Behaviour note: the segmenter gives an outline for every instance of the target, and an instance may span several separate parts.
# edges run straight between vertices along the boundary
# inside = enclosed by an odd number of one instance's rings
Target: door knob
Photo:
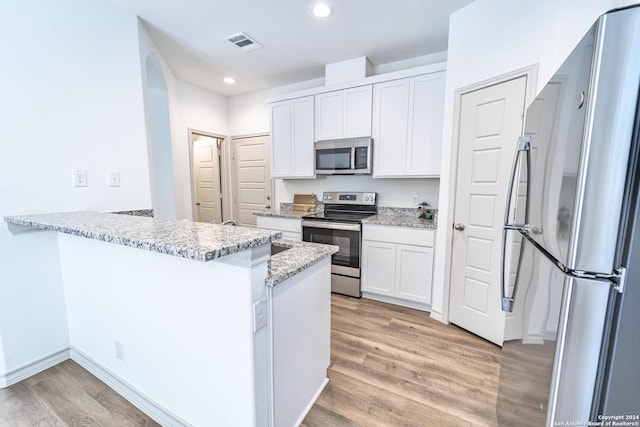
[[[269,209],[272,207],[270,205],[266,205],[265,208],[265,209]]]
[[[268,201],[272,199],[271,198],[270,196],[266,196],[266,200]]]
[[[454,225],[454,228],[459,231],[461,231],[465,229],[465,225],[461,223],[458,223]]]
[[[196,202],[195,204],[196,206],[200,206],[201,205],[200,202]]]

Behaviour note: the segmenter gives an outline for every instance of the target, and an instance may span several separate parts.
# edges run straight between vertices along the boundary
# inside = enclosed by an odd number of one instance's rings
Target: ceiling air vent
[[[240,33],[225,37],[225,40],[227,40],[244,50],[246,52],[258,49],[262,47],[262,45],[258,43],[254,40],[250,38],[247,34],[243,33]]]

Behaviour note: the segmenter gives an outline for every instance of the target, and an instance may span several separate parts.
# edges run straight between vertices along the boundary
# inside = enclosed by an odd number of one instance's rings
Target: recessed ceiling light
[[[325,18],[331,15],[333,11],[331,7],[324,3],[317,3],[312,9],[312,11],[313,15],[319,18]]]
[[[236,79],[232,77],[225,77],[223,80],[224,82],[228,84],[232,84],[236,83]]]

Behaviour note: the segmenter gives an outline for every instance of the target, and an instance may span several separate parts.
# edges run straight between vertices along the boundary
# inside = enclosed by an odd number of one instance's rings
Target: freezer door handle
[[[524,246],[524,239],[521,243],[518,258],[517,268],[512,292],[510,297],[506,295],[506,288],[508,283],[505,277],[507,273],[506,264],[506,257],[507,237],[509,230],[518,233],[519,235],[523,235],[522,231],[515,228],[508,228],[503,229],[502,249],[501,254],[501,305],[502,311],[510,313],[513,312],[518,285],[523,256]]]

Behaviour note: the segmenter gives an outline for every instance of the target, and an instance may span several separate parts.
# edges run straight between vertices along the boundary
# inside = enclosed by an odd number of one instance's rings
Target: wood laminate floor
[[[43,427],[90,426],[113,427],[154,426],[159,425],[86,370],[71,360],[67,360],[36,375],[11,386],[0,390],[0,427],[21,427],[34,426]]]
[[[332,298],[331,363],[328,373],[329,383],[303,422],[304,427],[362,426],[497,426],[495,407],[498,390],[500,348],[457,327],[432,320],[427,313],[365,299],[357,299],[333,294]],[[35,376],[0,391],[0,427],[45,426],[157,426],[155,422],[73,361],[68,360]]]
[[[331,363],[328,373],[329,383],[303,422],[304,427],[346,426],[495,426],[501,351],[499,347],[453,325],[446,325],[430,318],[428,313],[369,300],[345,297],[333,294],[332,298]]]

